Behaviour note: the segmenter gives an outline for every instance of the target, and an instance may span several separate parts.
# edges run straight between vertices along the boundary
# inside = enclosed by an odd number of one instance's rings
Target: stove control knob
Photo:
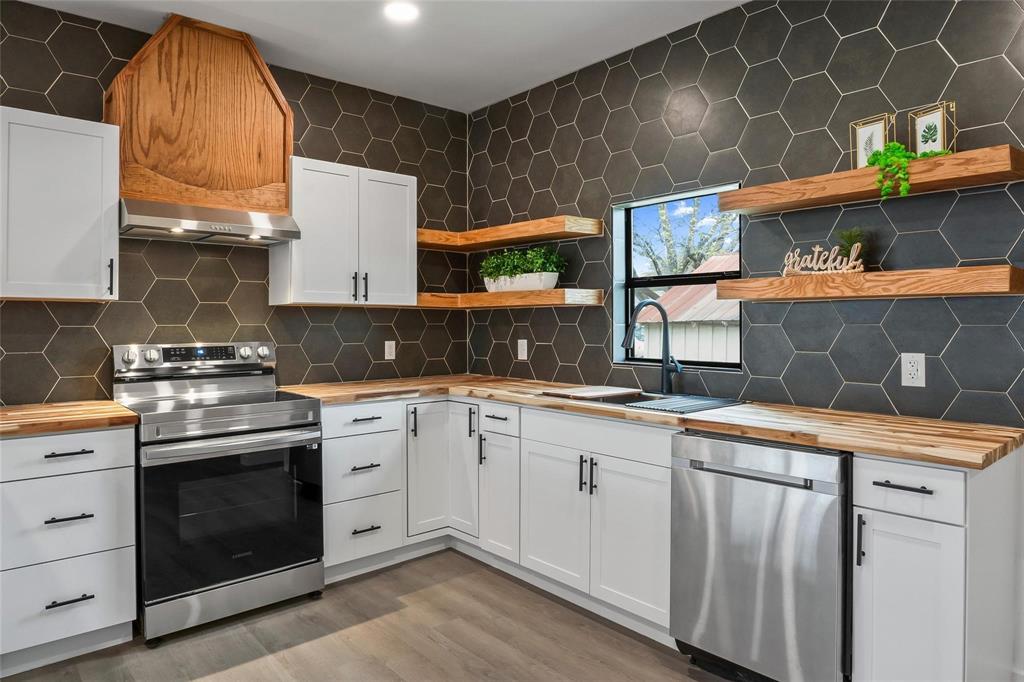
[[[137,358],[137,353],[132,350],[128,350],[123,353],[122,358],[123,363],[128,366],[132,365],[136,362]]]
[[[144,358],[147,363],[156,363],[160,358],[160,353],[155,349],[149,349],[144,352]]]
[[[245,360],[250,358],[252,354],[252,349],[248,346],[243,346],[238,349],[238,354],[241,359]]]
[[[270,349],[266,346],[261,345],[257,349],[257,354],[259,358],[264,359],[268,357],[270,353]]]

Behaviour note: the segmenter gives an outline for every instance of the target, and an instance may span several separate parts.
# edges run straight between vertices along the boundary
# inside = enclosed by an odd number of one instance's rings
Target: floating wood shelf
[[[814,274],[780,277],[721,280],[717,283],[717,295],[719,299],[736,299],[748,301],[783,301],[893,298],[1018,294],[1024,294],[1024,270],[1007,265],[991,265],[948,268],[838,274]]]
[[[599,289],[552,289],[548,290],[497,292],[451,293],[418,293],[417,307],[428,308],[463,309],[536,307],[557,306],[590,306],[603,304],[603,291]]]
[[[461,232],[454,232],[422,228],[417,230],[417,246],[423,249],[466,252],[485,250],[505,246],[544,241],[595,236],[603,234],[603,220],[565,215]]]
[[[747,214],[760,214],[878,199],[880,195],[875,183],[877,168],[863,168],[750,187],[723,193],[719,197],[719,210]],[[915,160],[910,163],[911,195],[1008,182],[1024,179],[1024,151],[1008,144],[960,152],[946,156]]]

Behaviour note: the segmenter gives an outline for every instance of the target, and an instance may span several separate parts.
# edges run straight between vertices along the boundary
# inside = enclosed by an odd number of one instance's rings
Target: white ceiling
[[[740,4],[737,0],[418,0],[422,16],[411,25],[395,25],[384,19],[380,0],[31,0],[39,4],[153,33],[170,11],[251,33],[267,62],[465,112],[475,110]]]

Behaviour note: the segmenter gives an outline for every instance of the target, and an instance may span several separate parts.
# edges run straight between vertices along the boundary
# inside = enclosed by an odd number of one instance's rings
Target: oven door
[[[144,446],[140,450],[140,522],[143,599],[146,605],[291,566],[319,560],[323,557],[321,427],[310,427],[201,439],[176,443]]]

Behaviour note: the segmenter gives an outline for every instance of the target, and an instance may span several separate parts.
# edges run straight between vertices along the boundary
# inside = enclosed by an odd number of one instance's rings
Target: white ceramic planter
[[[493,279],[484,278],[485,287],[489,292],[512,291],[527,291],[551,289],[555,288],[558,278],[558,272],[544,272],[540,273],[530,273],[509,277],[501,277]]]

